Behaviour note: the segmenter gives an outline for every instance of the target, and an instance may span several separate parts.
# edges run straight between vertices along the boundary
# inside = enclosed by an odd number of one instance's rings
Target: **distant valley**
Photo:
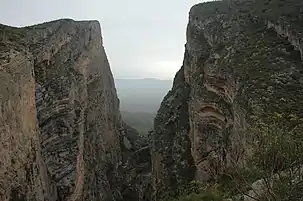
[[[153,120],[157,112],[164,97],[170,89],[172,85],[172,80],[162,80],[150,78],[143,79],[116,79],[115,82],[118,96],[120,100],[120,106],[121,114],[125,122],[136,129],[141,133],[147,133],[153,126]]]

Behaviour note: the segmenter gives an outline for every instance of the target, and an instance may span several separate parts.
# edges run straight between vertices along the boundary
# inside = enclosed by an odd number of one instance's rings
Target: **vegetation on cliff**
[[[275,113],[272,119],[273,124],[267,124],[261,121],[247,131],[255,137],[251,145],[252,154],[248,157],[245,165],[241,166],[234,164],[217,177],[217,179],[211,182],[203,184],[194,180],[189,184],[187,189],[180,194],[184,194],[174,201],[220,201],[229,199],[237,201],[243,200],[248,201],[297,201],[302,200],[303,196],[303,137],[302,132],[303,126],[303,119],[293,115],[286,117],[282,114]],[[289,121],[293,122],[295,126],[291,128],[286,128],[283,124],[285,118],[289,118]]]
[[[301,168],[303,155],[302,122],[303,101],[302,62],[302,14],[303,4],[298,0],[270,0],[266,1],[256,0],[228,0],[197,4],[191,8],[189,19],[183,66],[175,77],[182,75],[182,79],[178,79],[164,100],[156,117],[155,126],[153,162],[154,196],[159,200],[170,200],[181,195],[180,200],[199,200],[242,199],[246,201],[255,200],[298,200],[302,199],[302,177]],[[196,192],[184,191],[192,182],[203,184]]]

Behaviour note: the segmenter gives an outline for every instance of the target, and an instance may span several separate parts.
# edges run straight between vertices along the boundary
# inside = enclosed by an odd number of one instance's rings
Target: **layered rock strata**
[[[245,165],[245,157],[250,151],[249,143],[253,137],[245,131],[258,122],[270,122],[275,113],[283,114],[286,118],[284,127],[290,126],[289,116],[303,117],[303,108],[302,95],[303,90],[302,51],[302,2],[297,0],[278,1],[244,0],[242,1],[220,1],[197,4],[191,8],[187,30],[187,42],[185,46],[184,62],[182,67],[175,77],[174,86],[164,99],[155,121],[154,141],[152,158],[153,170],[153,200],[163,200],[176,195],[192,180],[197,180],[201,182],[212,181],[230,165],[235,163]]]
[[[73,201],[87,200],[96,201],[122,200],[128,185],[124,179],[127,174],[125,164],[129,156],[124,157],[122,151],[127,150],[123,141],[129,132],[121,120],[119,109],[119,104],[113,79],[103,45],[100,27],[98,21],[85,21],[77,22],[72,20],[65,19],[23,28],[14,28],[2,25],[0,31],[1,36],[0,79],[0,105],[1,111],[0,120],[1,136],[0,199],[4,201],[64,200]],[[138,146],[128,152],[136,151],[142,147]]]

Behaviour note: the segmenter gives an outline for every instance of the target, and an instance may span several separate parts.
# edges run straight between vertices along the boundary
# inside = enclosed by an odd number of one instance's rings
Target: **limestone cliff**
[[[84,21],[78,22],[71,20],[65,19],[23,28],[14,28],[2,25],[0,31],[1,40],[0,71],[0,104],[1,112],[0,119],[1,137],[0,200],[6,201],[63,200],[75,201],[86,200],[119,200],[123,198],[123,192],[128,186],[123,179],[126,175],[123,155],[121,150],[126,149],[123,142],[125,131],[120,115],[118,100],[112,75],[103,45],[100,27],[98,21]]]
[[[303,6],[300,0],[286,0],[282,1],[274,0],[255,0],[229,1],[225,0],[198,4],[192,7],[189,16],[183,66],[176,75],[173,88],[164,99],[155,121],[152,162],[153,168],[153,200],[164,200],[177,194],[192,180],[205,181],[216,180],[216,176],[232,163],[245,163],[245,157],[249,152],[249,142],[252,136],[244,132],[258,121],[268,122],[275,113],[285,114],[285,127],[290,126],[289,116],[303,117],[303,107],[302,32],[302,14]]]
[[[0,53],[0,106],[1,110],[0,117],[1,138],[0,153],[1,160],[0,171],[0,199],[5,201],[12,200],[56,200],[56,192],[48,178],[44,163],[41,154],[39,139],[39,129],[37,126],[37,113],[35,99],[35,83],[33,65],[33,57],[29,52],[28,48],[24,43],[23,32],[20,30],[0,25],[0,42],[1,46]]]
[[[65,20],[50,24],[45,31],[36,30],[46,25],[38,25],[29,31],[31,52],[35,55],[34,66],[36,81],[36,99],[39,127],[41,131],[41,138],[42,154],[44,158],[52,179],[56,184],[60,200],[70,199],[75,200],[79,199],[90,200],[110,200],[119,196],[115,181],[118,177],[118,169],[121,162],[121,153],[119,141],[119,131],[122,127],[119,111],[119,105],[112,76],[103,46],[99,22],[76,22]]]

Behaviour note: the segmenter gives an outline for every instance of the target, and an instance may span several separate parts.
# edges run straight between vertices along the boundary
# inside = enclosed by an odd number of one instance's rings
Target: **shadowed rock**
[[[245,0],[241,1],[220,1],[204,3],[193,6],[189,15],[189,19],[183,66],[176,76],[173,88],[164,99],[155,120],[153,156],[152,154],[154,200],[165,199],[178,194],[191,180],[206,181],[216,180],[217,176],[232,163],[244,164],[246,155],[250,149],[248,143],[253,138],[244,131],[258,120],[268,122],[275,112],[299,117],[303,116],[303,108],[302,96],[303,88],[302,75],[302,20],[300,13],[302,9],[302,3],[297,0],[287,0],[282,3],[278,1]],[[289,122],[286,118],[285,122]]]
[[[77,201],[84,200],[121,200],[126,184],[124,177],[130,173],[124,171],[130,167],[124,165],[127,160],[121,152],[126,150],[123,140],[127,134],[120,116],[118,100],[112,75],[103,45],[100,27],[98,21],[84,21],[78,22],[66,19],[46,23],[23,28],[14,28],[2,25],[0,27],[0,98],[0,118],[1,140],[0,155],[1,159],[0,176],[0,200],[7,201],[20,200],[24,201],[45,200],[51,201],[60,200]]]

